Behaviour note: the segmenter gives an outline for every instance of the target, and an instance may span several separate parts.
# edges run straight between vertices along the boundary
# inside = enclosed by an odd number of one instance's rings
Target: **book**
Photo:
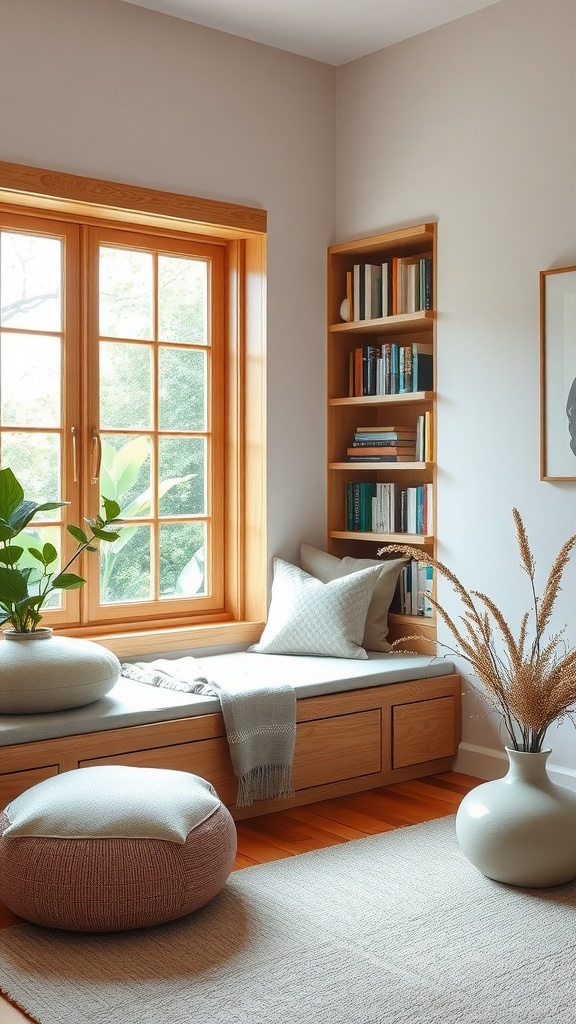
[[[412,345],[403,345],[399,347],[399,377],[398,390],[399,394],[412,392]]]
[[[377,455],[388,456],[397,455],[407,459],[410,456],[415,457],[416,451],[415,446],[359,446],[355,445],[347,449],[347,455]]]
[[[421,309],[425,310],[429,310],[433,309],[433,286],[432,259],[428,257],[424,257],[421,262],[422,275],[423,293],[421,296]]]
[[[353,320],[356,322],[364,319],[364,287],[365,283],[364,268],[363,264],[355,264],[353,268]]]
[[[406,427],[390,425],[370,425],[368,426],[358,426],[356,429],[356,433],[373,433],[375,432],[387,435],[402,433],[406,433],[415,434],[415,429]]]
[[[382,264],[381,273],[381,313],[382,317],[388,317],[391,313],[392,307],[391,284],[391,264],[387,261]]]
[[[416,461],[414,454],[406,455],[393,455],[355,454],[347,456],[347,461],[360,463],[365,462],[378,463],[376,462],[387,463],[393,463],[412,462]]]
[[[433,389],[433,346],[429,344],[417,343],[413,343],[411,347],[412,351],[412,391],[427,391]]]
[[[364,288],[364,316],[366,320],[380,318],[382,314],[382,269],[381,265],[374,265],[368,264],[364,266],[365,283]]]
[[[378,434],[372,435],[354,435],[353,446],[358,448],[374,446],[381,448],[397,447],[400,448],[415,448],[415,437],[399,438],[381,438]]]

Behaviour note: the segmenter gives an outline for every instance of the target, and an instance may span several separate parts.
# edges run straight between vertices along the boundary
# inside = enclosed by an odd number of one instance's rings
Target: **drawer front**
[[[0,775],[0,810],[5,808],[9,802],[29,788],[46,779],[58,775],[58,766],[52,765],[41,767],[10,773]]]
[[[80,767],[117,764],[139,767],[150,767],[186,771],[197,775],[207,780],[213,785],[224,804],[232,804],[236,801],[237,783],[232,771],[227,741],[223,737],[194,742],[128,752],[78,762]]]
[[[456,755],[455,703],[453,695],[445,697],[399,705],[392,707],[392,765],[394,769]]]
[[[300,723],[297,730],[293,777],[296,790],[381,772],[382,761],[381,738],[381,710],[373,710]]]

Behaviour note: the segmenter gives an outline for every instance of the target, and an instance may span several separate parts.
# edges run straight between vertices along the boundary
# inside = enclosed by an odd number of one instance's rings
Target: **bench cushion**
[[[298,699],[451,674],[455,672],[454,663],[446,659],[395,652],[387,654],[369,651],[366,661],[325,657],[274,655],[262,655],[241,650],[200,657],[198,650],[193,652],[209,676],[217,681],[233,678],[244,678],[256,683],[286,682],[293,686]],[[215,713],[221,711],[217,697],[190,694],[143,684],[121,677],[107,695],[85,707],[53,713],[0,716],[0,746],[70,735],[74,735]]]

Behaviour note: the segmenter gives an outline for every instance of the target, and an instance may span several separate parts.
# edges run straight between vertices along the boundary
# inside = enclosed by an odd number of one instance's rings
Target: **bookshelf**
[[[334,245],[328,248],[328,356],[327,360],[328,410],[328,478],[327,549],[336,556],[373,557],[385,543],[404,543],[435,554],[436,518],[436,258],[437,224],[427,223]],[[418,425],[425,428],[426,439],[406,461],[399,454],[396,461],[362,461],[358,429],[395,428],[408,438]],[[350,487],[366,482],[372,485],[394,485],[394,516],[389,533],[373,529],[360,528],[351,504],[353,496],[367,488]],[[427,653],[435,649],[436,625],[433,617],[392,613],[389,617],[391,639],[416,632],[429,638],[419,648]],[[426,390],[412,390],[419,382],[411,379],[411,361],[416,351],[431,352],[432,372],[425,377]],[[409,490],[420,502],[417,532],[407,532],[406,505]],[[402,357],[404,370],[401,383],[398,376],[398,359]],[[373,280],[384,265],[384,283]],[[388,493],[391,488],[378,487],[378,494]],[[354,462],[346,453],[354,446]],[[425,492],[425,512],[421,507]],[[368,266],[371,272],[357,269]]]

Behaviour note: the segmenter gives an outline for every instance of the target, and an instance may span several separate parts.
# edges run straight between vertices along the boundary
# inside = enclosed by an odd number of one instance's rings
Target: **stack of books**
[[[389,426],[362,426],[357,428],[353,440],[352,446],[347,448],[347,460],[353,462],[372,462],[381,463],[415,461],[417,449],[417,430],[412,428]]]

